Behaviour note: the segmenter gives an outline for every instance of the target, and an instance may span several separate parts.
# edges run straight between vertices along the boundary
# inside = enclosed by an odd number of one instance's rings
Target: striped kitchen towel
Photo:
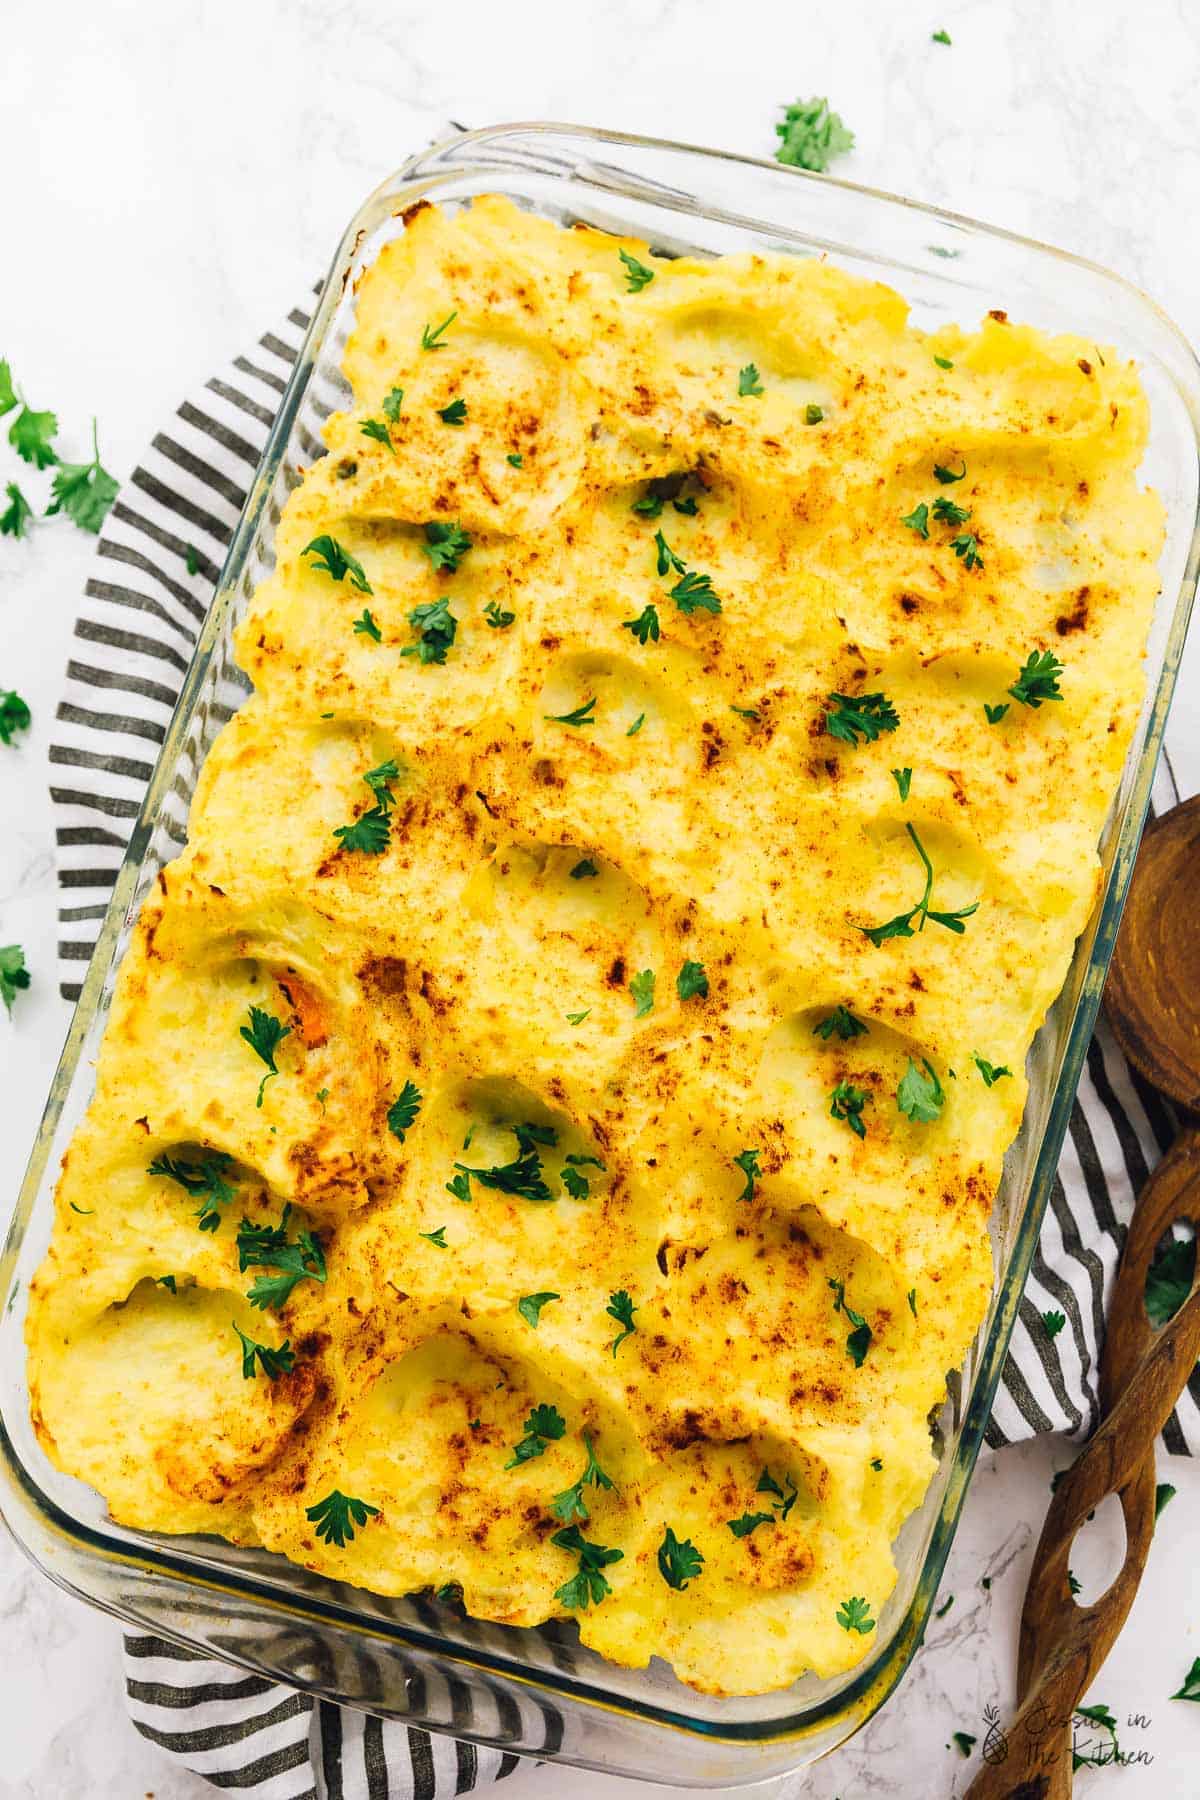
[[[77,999],[109,894],[249,485],[309,322],[307,308],[297,306],[280,326],[194,391],[156,436],[114,504],[102,535],[78,620],[52,750],[60,890],[60,985],[65,998]],[[1097,1362],[1105,1309],[1136,1192],[1172,1138],[1169,1110],[1128,1066],[1102,1022],[1092,1042],[1040,1242],[988,1430],[993,1446],[1052,1430],[1083,1440],[1098,1421]],[[144,1637],[127,1639],[129,1707],[138,1729],[219,1786],[269,1800],[328,1794],[338,1800],[432,1799],[508,1773],[517,1759],[321,1704],[264,1680]],[[1190,1455],[1200,1443],[1200,1380],[1194,1374],[1163,1434],[1167,1450]],[[1156,812],[1180,798],[1165,756],[1154,789]],[[1064,1314],[1065,1326],[1053,1337],[1042,1322],[1048,1311]]]

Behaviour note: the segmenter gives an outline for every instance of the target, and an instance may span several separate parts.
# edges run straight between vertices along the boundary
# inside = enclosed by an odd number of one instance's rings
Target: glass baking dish
[[[535,123],[467,133],[414,158],[364,202],[345,233],[263,455],[128,849],[43,1116],[3,1257],[4,1306],[0,1319],[0,1505],[16,1541],[55,1582],[124,1619],[331,1699],[515,1751],[642,1778],[725,1788],[791,1770],[842,1743],[890,1695],[919,1645],[990,1409],[1055,1168],[1126,893],[1197,579],[1200,367],[1174,325],[1133,286],[1083,261],[951,214],[767,162],[595,130]],[[348,396],[339,363],[353,317],[356,276],[402,227],[403,210],[426,197],[454,210],[482,192],[500,192],[543,215],[644,237],[658,255],[758,250],[834,258],[847,269],[897,286],[926,330],[1002,307],[1014,319],[1115,343],[1139,362],[1153,421],[1143,475],[1164,497],[1168,520],[1160,596],[1149,644],[1147,697],[1103,839],[1103,890],[1062,992],[1030,1052],[1031,1091],[1022,1129],[1008,1157],[993,1219],[995,1290],[989,1314],[933,1428],[939,1468],[922,1506],[905,1524],[895,1545],[899,1575],[864,1665],[837,1679],[802,1678],[788,1690],[754,1698],[710,1699],[681,1686],[664,1665],[624,1671],[581,1649],[568,1623],[528,1631],[479,1623],[431,1599],[385,1600],[308,1573],[272,1555],[205,1538],[157,1536],[114,1527],[98,1494],[53,1469],[36,1443],[29,1417],[22,1328],[28,1281],[46,1249],[59,1158],[87,1105],[114,980],[143,896],[182,843],[198,770],[218,730],[250,690],[231,658],[231,631],[272,562],[273,529],[299,469],[322,453],[321,424]]]

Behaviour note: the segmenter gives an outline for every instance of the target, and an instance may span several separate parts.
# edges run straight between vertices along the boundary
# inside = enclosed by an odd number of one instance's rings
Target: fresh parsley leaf
[[[323,1499],[305,1511],[305,1517],[315,1524],[318,1539],[341,1548],[355,1537],[355,1529],[364,1527],[369,1517],[379,1516],[380,1509],[358,1498],[345,1495],[335,1488]]]
[[[683,1002],[695,997],[707,998],[709,994],[709,985],[707,975],[703,964],[689,959],[684,961],[676,978],[677,997]]]
[[[944,1090],[932,1066],[927,1059],[922,1059],[923,1069],[909,1056],[905,1073],[899,1083],[897,1091],[897,1105],[900,1112],[914,1122],[928,1123],[936,1121],[940,1116],[945,1100]]]
[[[834,1011],[814,1026],[813,1033],[828,1042],[835,1034],[842,1041],[850,1041],[858,1036],[868,1034],[868,1026],[855,1017],[844,1004],[839,1004]]]
[[[894,731],[900,722],[898,713],[884,693],[873,693],[854,696],[833,692],[826,697],[832,708],[824,714],[825,729],[828,734],[852,746],[877,740],[881,733]]]
[[[941,495],[934,499],[932,510],[935,521],[951,526],[956,526],[966,522],[970,517],[970,510],[960,506],[947,496]]]
[[[870,1617],[870,1604],[864,1597],[852,1596],[838,1608],[835,1616],[838,1624],[844,1629],[866,1635],[875,1629],[876,1621]]]
[[[355,634],[368,636],[375,642],[379,644],[382,640],[382,634],[369,608],[364,610],[362,615],[353,621],[353,630]]]
[[[418,604],[408,615],[409,622],[418,633],[418,643],[402,648],[401,656],[417,655],[422,665],[440,665],[446,662],[448,649],[454,644],[459,620],[449,611],[449,599],[443,595],[437,601]]]
[[[733,1158],[734,1165],[740,1169],[745,1179],[743,1190],[737,1197],[738,1202],[750,1202],[755,1198],[756,1184],[761,1174],[759,1167],[761,1150],[745,1148]]]
[[[223,1178],[233,1159],[225,1152],[213,1152],[196,1162],[187,1162],[164,1153],[154,1159],[146,1171],[149,1175],[171,1179],[189,1194],[202,1200],[197,1212],[200,1230],[214,1232],[219,1228],[221,1216],[219,1208],[234,1199],[237,1189]]]
[[[432,1231],[418,1233],[418,1236],[441,1249],[445,1249],[449,1247],[445,1238],[446,1226],[442,1225]]]
[[[28,520],[32,517],[32,509],[16,482],[8,482],[5,491],[10,504],[0,516],[0,535],[11,535],[18,539],[25,534]]]
[[[390,785],[400,779],[400,768],[394,759],[389,758],[376,767],[364,773],[363,778],[378,805],[386,811],[390,811],[395,805],[395,798]]]
[[[461,559],[472,546],[473,540],[456,522],[430,521],[423,526],[425,543],[421,546],[436,570],[456,573]]]
[[[404,397],[404,389],[394,385],[382,402],[382,410],[390,424],[397,423],[400,415]]]
[[[279,1073],[275,1059],[277,1048],[291,1032],[291,1027],[284,1027],[281,1021],[263,1009],[250,1005],[248,1011],[249,1023],[240,1028],[239,1035],[266,1066],[267,1072],[260,1083],[256,1104],[260,1109],[263,1102],[263,1092],[267,1081]]]
[[[752,708],[744,708],[732,705],[731,709],[739,716],[748,720],[752,723],[758,723],[761,716],[759,710]]]
[[[784,108],[784,120],[774,128],[781,141],[775,152],[776,159],[784,164],[814,172],[825,172],[833,159],[853,148],[855,138],[838,114],[830,109],[827,99],[814,97],[804,101],[798,100]]]
[[[1036,710],[1046,701],[1056,701],[1062,698],[1058,683],[1064,667],[1050,651],[1032,651],[1023,665],[1016,681],[1007,691],[1019,702]]]
[[[665,502],[664,496],[651,490],[633,502],[630,508],[634,513],[650,519],[656,519],[661,516]]]
[[[0,742],[7,746],[12,744],[15,734],[29,729],[32,718],[31,711],[27,703],[13,690],[0,692]]]
[[[643,712],[636,718],[627,730],[625,736],[630,737],[638,734],[642,728],[645,722],[646,714]]]
[[[935,43],[948,46],[952,43],[952,39],[946,30],[943,28],[931,34],[931,40]],[[955,1734],[957,1738],[966,1734]],[[975,1740],[971,1738],[970,1742],[973,1744]]]
[[[929,507],[927,503],[923,502],[917,504],[909,515],[902,516],[901,522],[926,540],[929,536]]]
[[[569,1013],[566,1016],[568,1023],[574,1026],[578,1026],[589,1016],[591,1008],[579,1012]]]
[[[446,1184],[446,1190],[457,1200],[465,1204],[472,1204],[472,1199],[470,1188],[470,1178],[467,1173],[459,1172]]]
[[[565,1162],[580,1168],[591,1166],[602,1172],[606,1171],[606,1166],[600,1158],[590,1154],[568,1153]]]
[[[586,1450],[587,1460],[583,1472],[575,1484],[556,1495],[551,1503],[550,1510],[565,1525],[574,1521],[587,1522],[589,1513],[584,1494],[585,1487],[590,1485],[598,1489],[614,1490],[615,1485],[599,1464],[595,1456],[590,1436],[584,1432],[583,1439]]]
[[[1146,1311],[1151,1325],[1156,1329],[1167,1323],[1186,1301],[1191,1290],[1196,1261],[1196,1238],[1191,1236],[1184,1238],[1166,1238],[1158,1244],[1147,1271],[1144,1293]]]
[[[254,1379],[256,1360],[264,1376],[274,1381],[282,1374],[290,1373],[294,1366],[294,1355],[287,1341],[278,1350],[261,1344],[247,1337],[234,1322],[234,1329],[240,1339],[242,1347],[242,1374],[244,1379]]]
[[[593,714],[597,699],[593,696],[574,710],[563,715],[544,715],[549,722],[557,722],[577,728],[596,723]]]
[[[6,359],[0,359],[0,416],[12,409],[17,403],[17,394],[13,383],[10,365]]]
[[[1180,1689],[1169,1698],[1193,1701],[1200,1701],[1200,1657],[1197,1656],[1184,1679]]]
[[[405,1140],[406,1134],[413,1125],[420,1110],[423,1095],[410,1078],[404,1084],[399,1094],[389,1107],[387,1114],[387,1125],[389,1130],[402,1144]]]
[[[444,408],[436,409],[438,417],[445,423],[452,426],[457,426],[462,424],[466,421],[468,414],[467,402],[458,397]]]
[[[502,609],[498,600],[494,599],[487,604],[484,610],[484,615],[490,628],[501,630],[505,629],[515,621],[515,613],[506,609]]]
[[[862,1367],[873,1338],[872,1330],[864,1317],[849,1306],[845,1299],[845,1290],[843,1281],[828,1277],[827,1284],[835,1296],[834,1310],[843,1314],[853,1328],[847,1337],[846,1344],[847,1352],[855,1367]]]
[[[377,805],[360,815],[351,825],[335,828],[333,835],[340,840],[344,850],[375,856],[382,854],[387,848],[390,841],[390,816],[387,807]]]
[[[626,1290],[619,1290],[610,1294],[608,1303],[605,1309],[607,1315],[613,1318],[622,1328],[609,1347],[614,1357],[618,1349],[628,1336],[633,1334],[636,1328],[633,1316],[637,1307]]]
[[[1010,710],[1010,702],[993,705],[984,702],[984,708],[987,719],[990,724],[994,724],[1000,721]]]
[[[965,477],[967,470],[964,458],[962,470],[955,472],[945,465],[935,463],[933,469],[934,478],[943,486],[962,481]]]
[[[1060,1311],[1051,1311],[1042,1312],[1041,1318],[1044,1329],[1048,1338],[1053,1339],[1062,1331],[1066,1323],[1065,1315]]]
[[[531,1328],[536,1329],[539,1323],[541,1310],[548,1304],[562,1297],[555,1291],[542,1291],[537,1293],[520,1297],[517,1304],[517,1309],[520,1315]]]
[[[301,1232],[295,1242],[288,1242],[287,1231],[291,1204],[285,1206],[278,1226],[256,1226],[243,1217],[238,1229],[239,1270],[243,1272],[252,1267],[263,1267],[275,1270],[274,1274],[257,1277],[248,1294],[251,1305],[262,1309],[282,1307],[300,1280],[312,1279],[323,1285],[328,1277],[323,1248],[311,1232]]]
[[[738,397],[761,397],[764,391],[759,378],[759,372],[752,362],[740,368],[738,376]]]
[[[933,357],[936,366],[945,371],[949,371],[954,368],[954,364],[952,360],[941,355],[935,353]]]
[[[1156,1485],[1155,1498],[1155,1522],[1158,1519],[1165,1507],[1175,1495],[1177,1491],[1171,1483],[1160,1483]]]
[[[916,1290],[915,1287],[907,1291],[906,1299],[911,1313],[915,1320],[917,1315]]]
[[[577,1525],[571,1525],[555,1533],[551,1539],[553,1544],[579,1556],[578,1574],[556,1590],[555,1596],[567,1609],[576,1610],[598,1603],[613,1590],[601,1570],[624,1558],[622,1550],[598,1545],[583,1538]]]
[[[824,411],[820,405],[811,402],[806,404],[804,415],[806,424],[811,426],[821,423],[824,418]]]
[[[374,419],[368,419],[360,424],[360,433],[370,439],[385,445],[395,455],[395,446],[392,440],[389,427],[386,422]]]
[[[534,1122],[517,1122],[510,1127],[517,1140],[520,1154],[527,1155],[531,1153],[536,1145],[551,1147],[557,1146],[558,1133],[555,1127]]]
[[[177,1279],[173,1274],[168,1274],[163,1276],[156,1278],[156,1283],[162,1286],[173,1295],[177,1294],[178,1290]]]
[[[693,495],[673,498],[672,503],[673,510],[680,515],[694,517],[699,515],[699,507],[697,498]]]
[[[87,463],[78,464],[60,463],[52,481],[52,501],[45,511],[48,516],[64,511],[81,529],[94,534],[98,533],[115,499],[119,484],[101,465],[96,434],[96,423],[93,418],[93,459]]]
[[[59,460],[49,441],[57,434],[58,420],[53,411],[36,412],[23,403],[22,409],[10,425],[9,442],[20,456],[39,470],[47,468]]]
[[[771,1495],[775,1513],[781,1522],[786,1522],[797,1500],[799,1491],[791,1475],[785,1472],[786,1491],[772,1476],[768,1467],[763,1468],[756,1486],[756,1493]]]
[[[649,641],[658,641],[660,636],[660,621],[656,607],[652,604],[647,604],[637,618],[622,622],[622,628],[628,629],[643,646]]]
[[[672,1528],[668,1524],[657,1552],[657,1560],[660,1573],[668,1586],[677,1591],[686,1589],[690,1581],[701,1574],[705,1558],[690,1539],[679,1540]]]
[[[954,1596],[949,1595],[943,1605],[936,1610],[934,1614],[935,1619],[940,1619],[946,1616],[953,1604]]]
[[[421,339],[421,350],[433,351],[444,347],[444,334],[457,315],[456,309],[450,313],[436,328],[431,328],[427,322],[423,328]]]
[[[972,533],[958,535],[951,542],[951,547],[955,554],[963,563],[965,568],[969,571],[975,568],[983,568],[984,564],[979,552],[978,537]]]
[[[656,571],[659,577],[664,577],[673,572],[683,575],[686,571],[686,565],[682,558],[671,548],[661,530],[656,532],[654,541],[656,549]]]
[[[964,1758],[968,1759],[978,1738],[963,1731],[954,1731],[952,1735],[952,1740]],[[951,41],[943,34],[935,34],[934,41]]]
[[[587,1177],[582,1174],[579,1169],[568,1165],[563,1167],[560,1173],[560,1177],[569,1195],[576,1199],[587,1199],[590,1194],[590,1185]]]
[[[625,250],[621,248],[619,255],[626,272],[627,291],[631,293],[639,292],[652,282],[656,273]]]
[[[653,1009],[655,994],[655,975],[653,970],[645,969],[634,976],[629,983],[629,990],[635,1002],[634,1020],[647,1016]]]
[[[973,1060],[986,1086],[990,1088],[999,1080],[1003,1078],[1011,1078],[1011,1070],[1006,1066],[994,1066],[976,1052],[973,1056]]]
[[[490,1189],[539,1202],[553,1201],[554,1196],[543,1178],[541,1161],[535,1151],[530,1150],[510,1163],[483,1169],[456,1163],[455,1168]]]
[[[550,1442],[562,1439],[566,1430],[566,1421],[553,1404],[539,1404],[532,1409],[525,1420],[524,1435],[513,1448],[511,1459],[503,1466],[507,1470],[543,1455]]]
[[[866,1129],[862,1116],[863,1107],[871,1100],[871,1095],[865,1090],[858,1088],[846,1080],[841,1080],[831,1092],[830,1116],[849,1125],[854,1134],[861,1139],[865,1139]]]
[[[735,1538],[744,1538],[751,1535],[760,1524],[776,1522],[773,1513],[760,1511],[752,1513],[747,1511],[737,1519],[727,1521],[728,1526]]]
[[[360,593],[372,594],[373,590],[360,563],[344,549],[336,539],[327,534],[321,534],[307,544],[301,554],[314,557],[314,567],[325,572],[335,581],[342,582],[348,574],[350,585]]]
[[[579,860],[569,871],[570,878],[574,880],[597,877],[600,873],[597,865],[589,858],[584,858]]]
[[[669,596],[686,617],[698,610],[702,610],[717,616],[722,610],[722,602],[713,589],[710,574],[688,570],[669,591]]]
[[[912,920],[920,916],[916,930],[922,930],[929,919],[960,936],[966,931],[964,922],[978,910],[979,901],[952,912],[935,910],[930,905],[934,878],[932,866],[919,837],[911,823],[906,823],[905,829],[918,853],[926,874],[924,891],[918,903],[906,913],[875,927],[858,927],[877,948],[891,938],[915,936]]]
[[[505,460],[514,468],[519,469],[523,467],[523,457],[521,453],[508,453]]]

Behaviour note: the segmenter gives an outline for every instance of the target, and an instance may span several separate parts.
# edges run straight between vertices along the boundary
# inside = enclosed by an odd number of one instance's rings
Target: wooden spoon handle
[[[1145,1278],[1157,1243],[1174,1222],[1200,1219],[1200,1130],[1182,1135],[1142,1191],[1126,1241],[1109,1316],[1101,1374],[1102,1420],[1095,1434],[1054,1492],[1031,1569],[1021,1624],[1017,1713],[968,1791],[968,1800],[1066,1800],[1072,1788],[1072,1716],[1121,1630],[1140,1581],[1154,1530],[1155,1486],[1154,1445],[1200,1355],[1200,1289],[1195,1280],[1185,1305],[1157,1332],[1146,1317]],[[1126,1550],[1123,1567],[1104,1594],[1089,1606],[1080,1606],[1069,1591],[1068,1560],[1078,1528],[1109,1493],[1117,1493],[1125,1522]]]

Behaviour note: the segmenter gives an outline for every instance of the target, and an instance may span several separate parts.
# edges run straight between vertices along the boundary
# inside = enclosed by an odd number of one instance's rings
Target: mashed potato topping
[[[586,1644],[629,1666],[661,1658],[709,1693],[759,1692],[865,1657],[895,1577],[891,1543],[934,1469],[927,1419],[978,1328],[991,1288],[988,1210],[1025,1101],[1025,1052],[1063,980],[1098,887],[1097,841],[1137,716],[1163,515],[1135,478],[1148,423],[1136,372],[1111,349],[989,316],[977,331],[916,331],[898,294],[821,262],[781,256],[669,261],[591,229],[566,230],[491,198],[453,216],[419,207],[361,280],[344,369],[354,395],[278,522],[275,563],[236,636],[255,694],[220,734],[200,778],[187,846],[145,904],[118,982],[90,1111],[65,1158],[55,1232],[30,1305],[30,1381],[39,1436],[56,1464],[100,1489],[119,1523],[158,1531],[219,1533],[384,1595],[447,1588],[476,1617],[523,1625],[572,1616]]]

